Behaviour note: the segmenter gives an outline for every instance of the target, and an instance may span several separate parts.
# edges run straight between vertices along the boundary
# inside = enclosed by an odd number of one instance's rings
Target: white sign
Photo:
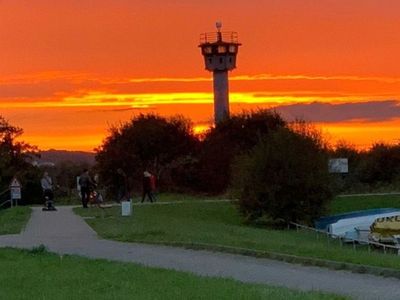
[[[348,159],[346,158],[338,158],[336,159],[329,159],[328,166],[329,164],[329,172],[332,173],[348,173]]]
[[[15,177],[14,177],[11,182],[10,185],[11,199],[16,200],[21,199],[21,185],[17,178]]]
[[[10,188],[11,194],[11,199],[16,200],[20,200],[21,198],[21,188],[13,187]]]
[[[121,201],[121,215],[124,216],[130,216],[131,214],[131,202],[129,201]]]

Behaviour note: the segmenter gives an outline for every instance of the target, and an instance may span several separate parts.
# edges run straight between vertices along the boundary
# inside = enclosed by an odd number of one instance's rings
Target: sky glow
[[[39,0],[1,0],[0,6],[0,114],[25,131],[23,139],[44,149],[50,148],[91,151],[100,145],[110,127],[128,120],[135,114],[152,112],[167,116],[179,113],[193,120],[196,132],[206,129],[213,119],[212,104],[212,75],[205,70],[198,45],[200,33],[214,31],[215,20],[223,20],[223,31],[238,31],[241,44],[238,56],[238,68],[230,73],[231,110],[238,113],[243,109],[274,108],[287,119],[302,118],[314,122],[334,141],[344,139],[360,148],[366,148],[378,141],[393,143],[399,141],[400,108],[400,20],[398,16],[400,2],[393,0],[350,0],[346,1],[318,0],[291,1],[287,0],[214,1],[104,0],[61,1]]]

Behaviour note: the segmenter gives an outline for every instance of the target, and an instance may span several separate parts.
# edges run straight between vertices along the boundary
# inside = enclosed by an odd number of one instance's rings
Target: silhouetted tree
[[[4,117],[0,116],[0,193],[8,188],[8,186],[14,176],[17,176],[23,186],[22,194],[23,198],[23,201],[31,203],[31,202],[40,198],[41,190],[39,180],[39,170],[30,163],[33,156],[37,155],[37,148],[22,141],[15,140],[22,135],[23,131],[21,128],[11,125]]]
[[[391,184],[396,180],[400,180],[400,145],[390,145],[383,143],[377,143],[372,146],[372,148],[364,155],[363,159],[362,172],[360,180],[371,185],[384,184]]]
[[[206,134],[203,142],[198,164],[198,189],[210,193],[222,193],[227,189],[231,176],[231,165],[235,156],[248,152],[260,141],[264,135],[283,127],[287,124],[278,113],[267,110],[260,110],[253,112],[244,112],[240,114],[234,115],[220,123],[215,128],[211,128]]]
[[[141,179],[143,170],[148,169],[154,173],[161,179],[163,174],[167,171],[184,157],[192,154],[196,147],[198,142],[192,131],[192,123],[188,120],[180,116],[176,116],[171,118],[166,118],[151,114],[145,115],[141,114],[135,117],[131,121],[120,126],[112,128],[109,135],[97,151],[96,159],[97,163],[97,167],[102,181],[111,187],[111,191],[115,194],[117,189],[118,180],[118,175],[117,171],[120,167],[127,175],[131,182],[136,182],[137,186]]]

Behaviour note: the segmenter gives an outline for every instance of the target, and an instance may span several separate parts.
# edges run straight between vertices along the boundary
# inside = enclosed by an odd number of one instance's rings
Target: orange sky
[[[100,144],[110,126],[129,119],[135,113],[151,111],[166,115],[180,113],[192,119],[197,126],[206,126],[212,119],[212,87],[211,74],[205,71],[198,46],[200,33],[214,30],[215,20],[223,20],[223,31],[237,30],[241,44],[238,57],[238,68],[230,74],[230,86],[232,111],[262,107],[276,108],[288,119],[299,117],[315,122],[335,140],[344,138],[359,147],[367,147],[375,141],[397,142],[400,138],[397,128],[400,124],[400,46],[400,2],[396,0],[373,1],[369,0],[303,0],[193,1],[79,0],[61,1],[39,0],[0,0],[0,114],[25,130],[23,139],[45,149],[49,148],[83,150],[91,150]]]

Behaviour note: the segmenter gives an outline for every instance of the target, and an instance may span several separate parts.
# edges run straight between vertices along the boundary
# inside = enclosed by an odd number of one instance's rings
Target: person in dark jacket
[[[79,181],[81,196],[82,204],[83,208],[88,208],[88,204],[87,206],[89,200],[91,189],[95,184],[91,178],[89,174],[88,168],[87,170],[86,168],[80,176]]]

